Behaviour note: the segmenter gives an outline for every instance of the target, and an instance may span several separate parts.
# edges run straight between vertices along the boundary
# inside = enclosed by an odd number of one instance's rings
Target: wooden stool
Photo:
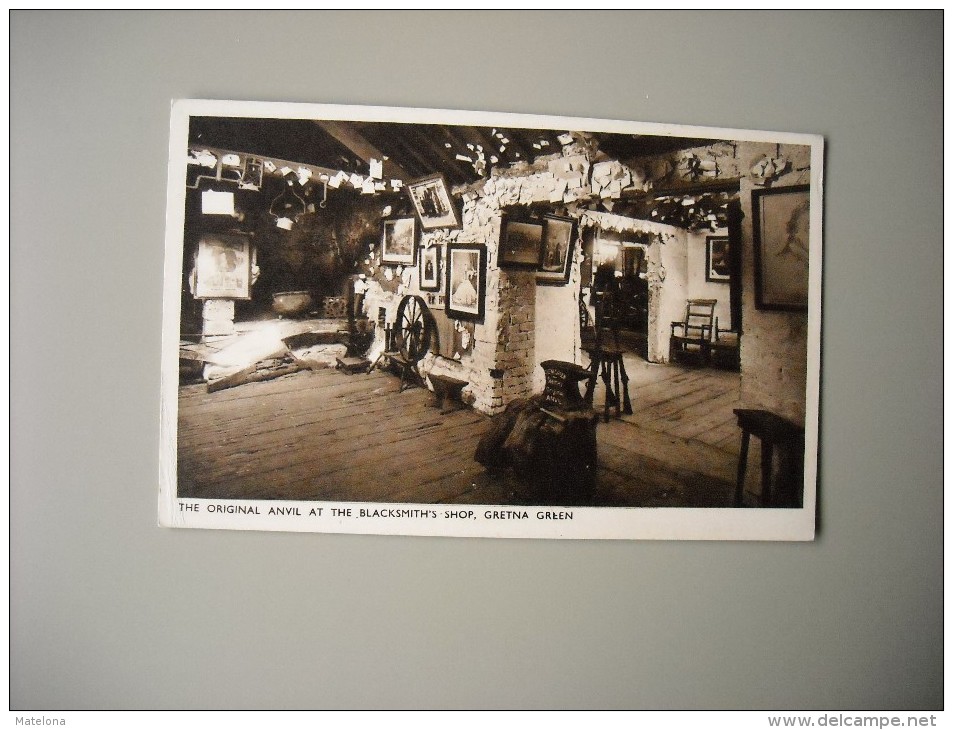
[[[623,413],[630,416],[633,412],[628,390],[628,383],[629,379],[626,372],[623,359],[624,350],[617,347],[605,347],[590,351],[591,362],[590,367],[591,375],[587,384],[584,400],[591,405],[596,380],[601,368],[601,376],[605,386],[604,420],[608,423],[610,416],[610,410],[613,406],[617,417]]]
[[[337,368],[350,375],[359,372],[368,372],[371,364],[369,360],[361,357],[336,357]]]
[[[402,392],[405,388],[410,387],[419,383],[421,379],[415,362],[408,359],[399,351],[386,351],[381,355],[400,371],[400,383],[398,392]]]
[[[737,481],[734,501],[736,506],[741,506],[742,502],[748,452],[751,434],[757,436],[761,443],[761,471],[762,501],[765,506],[771,506],[773,502],[772,487],[772,469],[774,448],[778,447],[784,465],[797,464],[803,455],[804,435],[804,428],[768,411],[753,409],[733,409],[738,421],[738,425],[742,430],[742,440],[737,473]],[[796,469],[782,469],[779,486],[795,492],[794,503],[800,503],[798,485],[803,479],[803,467]]]
[[[461,394],[462,389],[470,383],[466,381],[444,375],[431,373],[428,377],[434,389],[434,406],[440,408],[441,414],[449,413],[463,406]]]

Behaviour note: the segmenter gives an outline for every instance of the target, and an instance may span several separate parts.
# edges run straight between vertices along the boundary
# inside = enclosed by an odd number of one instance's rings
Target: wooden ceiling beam
[[[443,142],[432,137],[428,131],[421,130],[420,138],[425,141],[420,144],[436,156],[445,166],[443,170],[434,170],[434,172],[442,171],[452,183],[468,182],[473,177],[473,168],[471,163],[456,159],[456,152],[452,148],[447,148]],[[453,145],[459,143],[450,134],[446,127],[436,125],[433,130]],[[465,144],[461,148],[465,150]]]
[[[369,163],[371,158],[383,161],[384,178],[396,178],[407,180],[413,177],[402,167],[392,159],[384,160],[385,155],[358,132],[350,125],[330,120],[313,120],[316,125],[363,160]]]
[[[388,137],[388,144],[393,146],[395,150],[405,161],[409,159],[413,161],[418,167],[421,172],[414,177],[421,177],[427,174],[437,171],[438,166],[431,157],[422,153],[419,145],[407,139],[405,135],[399,134],[393,134]]]
[[[339,170],[304,162],[299,162],[256,153],[251,153],[233,149],[227,149],[200,144],[188,144],[189,150],[207,150],[219,158],[227,154],[237,154],[246,158],[255,158],[264,161],[270,161],[279,170],[284,167],[288,167],[296,171],[298,167],[305,167],[313,171],[318,175],[324,174],[330,177],[336,174]]]
[[[641,194],[655,198],[667,196],[712,194],[717,193],[733,193],[738,192],[740,185],[740,177],[703,180],[682,183],[668,188],[654,189]]]

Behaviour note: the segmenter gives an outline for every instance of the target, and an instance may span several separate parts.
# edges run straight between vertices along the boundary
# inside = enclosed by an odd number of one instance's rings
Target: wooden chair
[[[714,337],[710,344],[710,354],[711,362],[714,366],[737,371],[740,367],[740,333],[730,329],[721,329],[718,325],[718,320],[716,316],[715,320]]]
[[[688,299],[684,321],[672,322],[669,355],[670,362],[689,361],[704,365],[709,363],[711,349],[710,348],[714,330],[714,310],[717,300],[713,299]],[[675,333],[680,327],[680,334]]]
[[[589,323],[588,313],[580,297],[580,319],[583,349],[590,357],[590,374],[584,399],[591,408],[597,378],[601,375],[605,388],[604,419],[609,422],[610,409],[614,408],[616,416],[633,413],[628,390],[628,379],[623,360],[624,350],[619,341],[619,333],[622,323],[619,289],[610,286],[598,292],[596,302],[596,320],[594,326]]]

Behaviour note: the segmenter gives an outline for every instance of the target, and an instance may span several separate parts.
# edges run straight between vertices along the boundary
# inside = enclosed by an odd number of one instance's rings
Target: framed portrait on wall
[[[195,260],[195,299],[239,299],[246,300],[251,298],[251,280],[252,258],[250,242],[247,237],[237,234],[226,234],[206,234],[200,239]]]
[[[752,203],[755,277],[755,305],[761,310],[807,311],[808,295],[810,212],[810,185],[798,185],[786,187],[755,190],[752,194]]]
[[[441,283],[441,246],[434,245],[429,247],[420,249],[419,256],[419,288],[423,291],[439,291]]]
[[[728,282],[730,278],[729,245],[729,238],[725,236],[707,236],[706,241],[706,282]]]
[[[417,247],[416,218],[409,217],[385,220],[383,224],[382,235],[381,262],[385,264],[400,265],[414,265]]]
[[[569,282],[576,226],[575,219],[567,217],[546,214],[544,218],[542,247],[541,256],[536,278],[538,284],[555,285],[563,285]]]
[[[536,269],[540,263],[543,232],[543,226],[541,222],[516,219],[504,215],[502,219],[501,228],[499,254],[499,266],[506,268],[521,268]]]
[[[487,249],[485,245],[475,244],[458,244],[450,243],[447,252],[446,279],[446,313],[451,318],[480,321],[484,318],[486,289],[486,267]]]
[[[449,191],[446,179],[442,174],[434,174],[406,183],[405,187],[410,197],[420,221],[423,230],[431,230],[439,228],[461,228],[461,221]]]

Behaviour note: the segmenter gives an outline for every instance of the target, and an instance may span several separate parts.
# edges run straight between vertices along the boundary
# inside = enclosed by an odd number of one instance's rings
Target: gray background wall
[[[936,709],[942,706],[942,14],[938,12],[675,13],[621,12],[363,12],[279,13],[13,12],[11,18],[11,476],[10,516],[11,705],[13,709],[403,707]],[[516,541],[160,530],[156,525],[160,320],[169,103],[179,97],[346,103],[523,112],[815,133],[827,138],[819,539],[810,544]]]

